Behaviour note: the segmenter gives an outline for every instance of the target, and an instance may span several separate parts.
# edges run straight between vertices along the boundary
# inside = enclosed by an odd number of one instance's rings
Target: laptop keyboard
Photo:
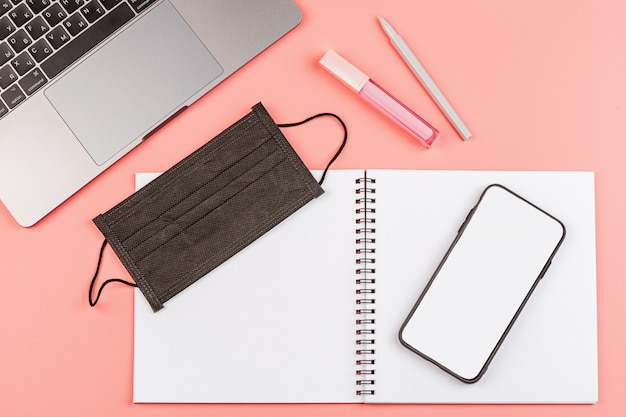
[[[106,38],[146,9],[157,0],[0,0],[0,118],[3,117]]]

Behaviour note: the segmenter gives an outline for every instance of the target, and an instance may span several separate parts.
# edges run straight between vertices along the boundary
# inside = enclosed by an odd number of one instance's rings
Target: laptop
[[[34,224],[175,116],[297,25],[301,19],[301,12],[291,0],[58,0],[0,0],[0,199],[19,224],[26,227]]]

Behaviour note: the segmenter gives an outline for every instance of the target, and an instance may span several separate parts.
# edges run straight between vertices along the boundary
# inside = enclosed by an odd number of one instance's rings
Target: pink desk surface
[[[368,0],[330,1],[296,0],[304,15],[301,25],[193,106],[159,133],[115,165],[31,229],[20,228],[0,205],[0,416],[255,416],[414,416],[622,416],[626,409],[626,259],[623,241],[626,230],[626,31],[626,2],[616,0],[503,2],[496,0],[383,1]],[[135,171],[163,171],[246,113],[256,103],[261,100],[278,123],[296,121],[318,112],[336,112],[346,121],[350,132],[348,145],[334,168],[367,168],[517,170],[587,170],[596,172],[599,401],[596,405],[459,406],[441,405],[136,405],[132,404],[133,291],[125,287],[109,287],[102,302],[94,310],[88,306],[86,293],[103,237],[90,220],[132,193]],[[431,150],[427,150],[329,76],[316,62],[329,47],[338,51],[438,128],[443,135]],[[376,21],[377,13],[387,18],[407,41],[475,135],[469,142],[462,141],[393,49]],[[336,122],[322,120],[285,131],[290,141],[311,169],[322,169],[342,135]],[[101,276],[127,278],[126,272],[111,252],[106,252]]]

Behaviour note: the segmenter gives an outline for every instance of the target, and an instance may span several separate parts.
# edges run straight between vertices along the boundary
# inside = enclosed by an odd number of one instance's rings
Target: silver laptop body
[[[0,52],[7,50],[15,56],[0,66],[0,199],[19,224],[26,227],[34,224],[140,143],[152,133],[298,24],[302,14],[291,0],[166,0],[103,0],[99,2],[75,0],[26,0],[27,7],[45,8],[43,18],[21,6],[19,13],[6,12],[6,7],[17,7],[10,0],[0,1],[0,22],[14,26],[10,36],[0,41]],[[58,49],[69,47],[61,58],[44,56],[61,42],[68,43]],[[59,38],[63,33],[46,24],[48,19],[61,21],[67,39]],[[89,40],[74,41],[73,32],[90,33]],[[6,79],[12,73],[23,73],[27,81]],[[30,43],[19,36],[34,33]],[[68,12],[61,7],[77,7],[76,11]],[[119,29],[109,34],[111,23]],[[17,24],[24,20],[29,22],[20,28]],[[67,63],[78,55],[78,61]],[[57,17],[50,11],[60,11]]]

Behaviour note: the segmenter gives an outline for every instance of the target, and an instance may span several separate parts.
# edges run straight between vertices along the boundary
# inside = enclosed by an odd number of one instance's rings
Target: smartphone
[[[535,288],[543,277],[565,237],[565,227],[561,221],[502,185],[492,184],[484,190],[466,218],[428,283],[402,325],[398,335],[402,345],[465,383],[475,383],[483,376],[497,351]]]

